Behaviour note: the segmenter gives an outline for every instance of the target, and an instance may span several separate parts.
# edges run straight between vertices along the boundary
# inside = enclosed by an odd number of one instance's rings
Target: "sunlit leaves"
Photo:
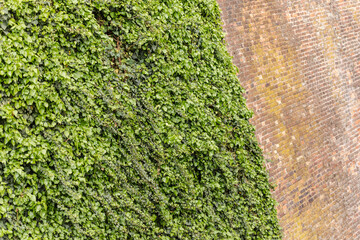
[[[252,114],[246,107],[235,69],[224,45],[218,7],[214,0],[187,1],[183,0],[158,1],[154,0],[96,1],[75,0],[69,1],[25,1],[11,0],[0,6],[0,194],[0,237],[7,239],[279,239],[279,227],[261,152],[254,138],[254,130],[248,121]]]

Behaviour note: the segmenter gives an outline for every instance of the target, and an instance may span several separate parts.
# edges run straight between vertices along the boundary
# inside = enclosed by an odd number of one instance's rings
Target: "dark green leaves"
[[[0,177],[0,237],[6,239],[278,239],[280,234],[274,206],[260,148],[255,141],[253,128],[248,121],[252,114],[246,107],[235,69],[224,46],[218,6],[215,1],[187,1],[183,0],[69,1],[13,1],[0,5]]]

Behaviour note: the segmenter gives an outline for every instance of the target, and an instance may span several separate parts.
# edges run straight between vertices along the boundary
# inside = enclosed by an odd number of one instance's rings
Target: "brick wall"
[[[273,160],[267,164],[271,179],[277,186],[273,195],[279,203],[278,214],[284,234],[284,239],[360,239],[360,0],[218,0],[221,10],[229,53],[234,56],[233,61],[239,69],[239,79],[246,92],[248,105],[255,113],[252,123],[256,126],[257,137],[264,151],[265,157]]]

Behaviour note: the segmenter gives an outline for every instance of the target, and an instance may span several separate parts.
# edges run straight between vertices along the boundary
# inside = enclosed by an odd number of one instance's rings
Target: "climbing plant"
[[[280,239],[280,232],[262,153],[254,136],[254,129],[249,123],[252,113],[246,106],[236,72],[224,44],[219,8],[214,0],[7,0],[0,3],[0,239],[265,239]]]

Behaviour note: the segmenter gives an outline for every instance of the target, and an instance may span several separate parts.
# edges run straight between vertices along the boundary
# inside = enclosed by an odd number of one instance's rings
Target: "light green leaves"
[[[35,195],[32,194],[28,192],[26,195],[29,197],[30,201],[35,202],[36,202],[36,198]]]
[[[251,239],[279,239],[279,228],[261,151],[254,139],[253,128],[248,121],[252,113],[246,108],[234,67],[223,43],[219,11],[216,2],[199,0],[192,1],[172,0],[165,2],[139,0],[112,1],[86,0],[61,1],[14,0],[6,2],[0,11],[0,139],[0,236],[11,239]]]

